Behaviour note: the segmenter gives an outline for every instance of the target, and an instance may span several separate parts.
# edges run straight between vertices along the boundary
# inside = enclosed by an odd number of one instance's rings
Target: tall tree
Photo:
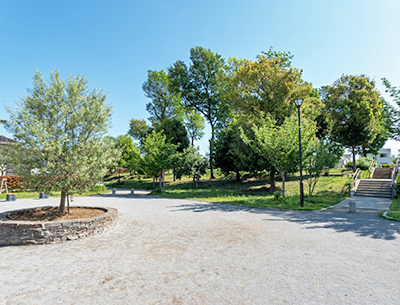
[[[204,118],[198,113],[192,110],[185,115],[185,126],[187,130],[189,138],[190,138],[192,148],[194,145],[194,141],[196,140],[200,140],[204,135]]]
[[[379,92],[375,89],[375,82],[364,75],[344,75],[331,86],[327,86],[322,89],[323,97],[329,120],[331,124],[331,136],[333,140],[347,147],[352,149],[353,159],[353,171],[356,171],[356,165],[355,158],[357,146],[368,146],[373,142],[382,129],[382,123],[381,121],[383,105]]]
[[[245,116],[249,119],[257,119],[266,115],[274,119],[278,125],[283,123],[286,118],[296,113],[297,109],[292,100],[297,97],[301,97],[305,99],[302,107],[304,116],[310,119],[314,120],[322,108],[322,104],[317,96],[313,95],[313,89],[311,84],[304,82],[301,78],[302,70],[291,67],[291,57],[290,53],[277,52],[270,50],[268,53],[258,56],[256,61],[242,60],[240,64],[235,61],[235,67],[232,71],[232,85],[235,89],[232,93],[233,107],[240,116]]]
[[[297,109],[292,100],[293,98],[300,97],[304,98],[302,109],[302,115],[311,120],[315,120],[322,108],[322,104],[312,85],[303,81],[301,77],[302,70],[291,67],[291,60],[293,56],[290,53],[273,51],[272,47],[268,52],[264,52],[254,61],[243,59],[230,58],[228,74],[231,76],[231,98],[232,102],[231,107],[239,118],[242,125],[243,131],[249,139],[254,139],[254,132],[248,125],[263,126],[266,117],[271,118],[279,125],[283,123],[286,118],[297,113]],[[236,159],[247,159],[250,163],[250,168],[256,168],[269,171],[270,177],[271,190],[275,190],[275,175],[278,171],[273,167],[269,161],[260,154],[261,150],[254,150],[255,146],[244,148],[246,146],[240,141],[235,141],[230,144],[230,152],[235,154]],[[238,124],[234,123],[230,128]],[[232,144],[236,144],[235,148]],[[246,150],[246,154],[242,153]]]
[[[400,113],[399,109],[394,109],[392,106],[391,111],[388,112],[390,113],[391,129],[390,131],[393,138],[398,141],[400,140]],[[400,107],[400,88],[393,86],[392,85],[386,78],[382,78],[383,84],[384,84],[386,88],[386,92],[389,93],[393,100],[397,105],[397,107]]]
[[[151,127],[147,125],[146,121],[142,119],[131,119],[130,121],[130,125],[129,129],[127,133],[130,136],[134,139],[139,141],[142,142],[142,139],[147,136],[151,129]]]
[[[254,126],[255,138],[254,144],[255,149],[261,149],[270,162],[282,175],[283,195],[285,197],[285,173],[293,172],[297,170],[299,164],[298,151],[299,147],[298,130],[298,121],[296,117],[292,117],[285,120],[283,124],[277,125],[272,119],[268,119],[264,126]],[[316,131],[315,123],[303,119],[301,137],[303,154],[307,154],[312,149],[318,139],[315,137]]]
[[[117,138],[116,143],[117,147],[122,151],[121,158],[118,164],[120,167],[128,169],[131,173],[134,172],[134,173],[138,171],[140,167],[140,163],[141,159],[140,151],[138,146],[134,144],[132,138],[129,136],[122,135]]]
[[[333,142],[322,143],[320,142],[315,142],[315,146],[311,149],[309,153],[305,155],[304,162],[304,169],[308,175],[309,197],[311,197],[314,191],[315,186],[317,183],[323,170],[327,168],[332,168],[340,159],[344,153],[344,148],[337,144]]]
[[[166,140],[166,136],[153,130],[144,140],[141,148],[144,154],[142,161],[142,165],[145,172],[149,175],[154,176],[159,175],[159,184],[160,190],[162,189],[164,176],[164,172],[172,167],[172,161],[171,157],[175,154],[176,150],[175,145],[167,142]]]
[[[261,125],[250,121],[234,117],[227,128],[222,129],[217,133],[216,150],[216,163],[226,175],[231,172],[236,172],[236,180],[240,181],[240,171],[257,172],[265,170],[270,173],[270,189],[276,191],[275,174],[278,173],[268,160],[261,149],[255,148],[255,135],[252,127]],[[243,141],[242,132],[244,135],[250,141]]]
[[[179,94],[187,107],[192,108],[203,116],[208,122],[211,128],[210,149],[210,178],[214,180],[214,148],[215,132],[217,123],[223,120],[226,108],[223,102],[221,93],[224,86],[223,81],[225,74],[224,67],[225,63],[223,58],[218,54],[201,47],[196,47],[191,49],[190,54],[190,58],[191,62],[188,68],[184,62],[179,60],[169,67],[169,75],[174,88]]]
[[[7,129],[21,145],[16,145],[12,159],[16,171],[30,182],[28,188],[46,191],[61,191],[59,212],[65,214],[66,197],[73,192],[86,190],[101,180],[106,172],[108,167],[119,158],[120,152],[104,139],[110,123],[112,108],[105,103],[106,97],[102,92],[97,90],[89,91],[87,87],[88,82],[83,75],[71,76],[65,81],[61,79],[58,71],[50,72],[50,79],[47,84],[42,75],[36,71],[33,82],[33,89],[28,89],[28,95],[17,103],[18,109],[6,108],[10,115],[10,119],[6,126]]]
[[[147,81],[143,83],[142,88],[145,93],[145,96],[151,99],[150,103],[146,104],[146,109],[150,114],[150,120],[154,126],[162,123],[166,119],[170,119],[176,117],[176,116],[181,117],[182,115],[181,102],[178,94],[170,90],[171,86],[170,81],[167,74],[162,70],[158,71],[148,70],[148,77]]]
[[[186,129],[180,120],[176,119],[165,119],[161,124],[157,126],[155,130],[165,135],[166,137],[166,141],[175,145],[178,152],[181,152],[189,146],[189,141]]]
[[[198,183],[202,175],[206,173],[207,163],[204,157],[193,147],[190,146],[183,151],[184,152],[179,153],[174,156],[174,162],[176,165],[177,170],[176,172],[176,176],[179,180],[184,175],[191,177],[193,180],[194,187],[198,189]]]

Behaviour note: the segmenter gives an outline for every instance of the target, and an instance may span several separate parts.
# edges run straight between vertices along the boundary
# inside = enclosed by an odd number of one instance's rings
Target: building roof
[[[0,144],[14,144],[19,143],[15,141],[4,136],[0,135]]]

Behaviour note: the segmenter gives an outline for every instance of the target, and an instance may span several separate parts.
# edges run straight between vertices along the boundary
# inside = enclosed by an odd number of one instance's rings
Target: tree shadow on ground
[[[349,213],[348,209],[335,207],[324,211],[289,211],[267,208],[263,209],[232,205],[220,203],[207,203],[193,202],[193,204],[186,204],[170,206],[171,212],[190,211],[197,213],[204,212],[218,211],[225,212],[232,212],[245,211],[250,213],[263,214],[271,216],[262,220],[269,222],[280,221],[286,221],[303,225],[305,229],[309,230],[318,229],[332,229],[339,233],[351,232],[359,236],[385,240],[393,240],[398,237],[395,235],[400,235],[400,222],[389,221],[380,217],[378,211],[358,209],[356,213]]]

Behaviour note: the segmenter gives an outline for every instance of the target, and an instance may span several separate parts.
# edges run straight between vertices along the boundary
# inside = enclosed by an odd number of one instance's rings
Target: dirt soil
[[[69,213],[64,215],[60,214],[57,207],[45,207],[43,208],[35,208],[14,213],[7,216],[10,220],[27,221],[56,221],[76,219],[88,218],[100,215],[106,212],[102,209],[79,207],[71,207]]]

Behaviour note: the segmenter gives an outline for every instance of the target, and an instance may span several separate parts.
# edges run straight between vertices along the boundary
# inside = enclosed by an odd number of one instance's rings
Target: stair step
[[[384,188],[390,188],[390,186],[388,185],[358,185],[358,188],[375,188],[379,189]]]
[[[378,191],[369,189],[357,189],[356,192],[374,193],[385,192],[391,192],[391,189],[379,190]]]
[[[391,191],[377,191],[379,192],[364,190],[358,190],[354,193],[358,193],[373,194],[381,193],[384,194],[391,194]]]
[[[376,197],[387,198],[391,198],[391,193],[367,193],[361,192],[363,193],[357,192],[355,192],[354,196],[371,197]]]
[[[378,181],[371,182],[373,181],[369,182],[362,181],[358,184],[362,185],[360,184],[371,185],[389,185],[392,183],[388,182],[376,182]]]

